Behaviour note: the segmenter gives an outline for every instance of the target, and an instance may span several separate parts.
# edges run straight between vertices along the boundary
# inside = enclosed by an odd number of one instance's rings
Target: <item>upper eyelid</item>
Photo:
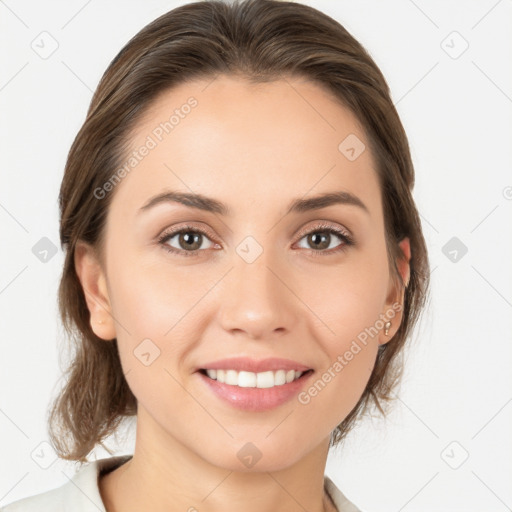
[[[181,227],[174,229],[170,228],[168,229],[164,229],[161,233],[157,238],[161,240],[167,237],[172,237],[180,233],[189,231],[198,232],[202,234],[206,234],[211,240],[216,238],[211,234],[211,230],[207,228],[203,227],[199,227],[185,224]]]
[[[302,237],[309,233],[316,231],[320,231],[323,229],[331,229],[335,231],[340,232],[348,237],[352,237],[351,231],[343,226],[337,225],[329,221],[321,220],[315,225],[309,226],[310,227],[301,228],[298,233],[298,236]]]

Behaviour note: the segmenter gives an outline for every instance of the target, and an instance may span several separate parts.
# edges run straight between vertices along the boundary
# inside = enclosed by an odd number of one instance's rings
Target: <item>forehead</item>
[[[333,190],[345,190],[361,197],[368,206],[372,204],[380,210],[380,195],[374,162],[363,127],[353,113],[322,87],[312,82],[295,78],[284,78],[272,82],[253,84],[242,78],[220,76],[213,78],[183,83],[160,94],[146,111],[132,133],[130,147],[125,164],[133,151],[139,154],[129,173],[117,187],[113,207],[124,209],[122,214],[133,216],[133,210],[143,205],[149,197],[166,189],[204,194],[228,204],[235,213],[248,205],[260,208],[271,204],[281,212],[291,199]]]

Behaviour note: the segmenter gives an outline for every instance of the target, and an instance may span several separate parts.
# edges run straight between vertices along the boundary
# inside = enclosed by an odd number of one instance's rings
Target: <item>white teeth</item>
[[[274,384],[277,385],[282,385],[286,383],[286,374],[285,370],[279,370],[275,372],[274,377]]]
[[[216,379],[217,375],[217,370],[213,369],[209,369],[205,371],[209,377],[213,379]]]
[[[285,370],[269,371],[257,373],[245,371],[238,372],[230,369],[226,370],[221,369],[217,370],[213,369],[207,369],[206,372],[211,379],[227,384],[241,387],[254,388],[268,388],[283,385],[299,378],[304,372],[292,370],[287,371]]]
[[[238,374],[239,373],[234,370],[226,370],[225,373],[225,383],[231,385],[237,385],[238,383]]]
[[[266,372],[257,373],[256,376],[256,387],[259,388],[269,388],[274,386],[274,372],[270,371],[266,371]]]
[[[257,376],[255,373],[251,372],[244,371],[240,371],[238,374],[238,380],[234,384],[239,386],[240,387],[256,387],[257,380]]]

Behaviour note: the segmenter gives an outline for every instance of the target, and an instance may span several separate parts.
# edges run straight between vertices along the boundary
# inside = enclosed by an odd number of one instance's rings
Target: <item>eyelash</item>
[[[298,241],[302,240],[304,237],[317,232],[333,234],[339,237],[343,243],[335,249],[328,250],[321,250],[309,249],[314,257],[325,255],[332,255],[347,250],[348,247],[355,245],[353,237],[346,232],[332,226],[330,224],[322,223],[307,231],[302,233]],[[167,252],[188,257],[197,257],[202,250],[187,251],[181,250],[171,247],[165,243],[175,236],[184,233],[191,233],[203,235],[209,239],[212,238],[208,231],[187,225],[178,230],[165,232],[158,237],[158,242]]]

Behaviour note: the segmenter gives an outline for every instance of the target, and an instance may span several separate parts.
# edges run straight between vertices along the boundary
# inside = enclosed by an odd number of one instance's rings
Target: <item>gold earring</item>
[[[384,326],[385,330],[384,334],[387,336],[389,334],[389,330],[391,326],[391,322],[389,320]]]

